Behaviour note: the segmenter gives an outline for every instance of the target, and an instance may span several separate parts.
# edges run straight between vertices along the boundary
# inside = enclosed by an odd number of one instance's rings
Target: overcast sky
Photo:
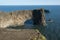
[[[60,5],[60,0],[0,0],[0,5]]]

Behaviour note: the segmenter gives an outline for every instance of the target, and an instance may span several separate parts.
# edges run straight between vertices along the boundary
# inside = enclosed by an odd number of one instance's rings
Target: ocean
[[[50,12],[51,13],[47,13],[45,14],[46,18],[47,26],[45,28],[35,27],[40,30],[40,28],[42,32],[41,33],[45,35],[47,39],[48,40],[60,40],[60,5],[37,5],[31,6],[33,5],[29,6],[27,5],[25,6],[0,6],[0,11],[11,12],[11,11],[22,10],[30,10],[43,8],[49,10]],[[53,22],[48,22],[49,19],[53,20]],[[31,26],[30,28],[32,28]],[[29,23],[29,22],[28,21],[28,23]],[[31,22],[30,21],[30,23],[31,23]],[[27,28],[27,27],[26,26],[26,28]]]

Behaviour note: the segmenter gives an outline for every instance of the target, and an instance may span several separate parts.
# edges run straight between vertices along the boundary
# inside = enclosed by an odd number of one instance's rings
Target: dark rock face
[[[50,13],[50,11],[49,10],[45,10],[44,9],[45,13]]]
[[[41,11],[40,13],[40,10],[33,10],[33,14],[31,15],[33,15],[32,20],[33,18],[33,24],[36,25],[40,25],[40,24],[42,20],[41,16],[42,17]]]
[[[33,17],[32,15],[33,23],[35,25],[41,25],[45,26],[46,25],[45,18],[44,9],[39,9],[37,10],[33,10],[33,14],[32,12]]]

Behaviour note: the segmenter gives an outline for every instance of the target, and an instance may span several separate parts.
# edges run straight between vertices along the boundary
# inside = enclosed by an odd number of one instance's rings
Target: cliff
[[[19,11],[9,12],[10,13],[6,12],[7,13],[3,12],[0,12],[0,27],[4,28],[10,26],[23,25],[26,20],[31,18],[31,11],[26,10],[26,12],[24,9],[23,11]]]
[[[32,10],[22,10],[18,11],[6,12],[0,12],[0,35],[0,37],[1,35],[0,40],[46,40],[46,38],[37,30],[38,31],[30,29],[24,29],[26,30],[22,29],[23,30],[19,29],[20,30],[12,29],[13,30],[9,29],[1,29],[2,28],[6,28],[10,26],[14,26],[13,27],[17,26],[21,27],[20,26],[25,24],[23,23],[27,20],[32,19],[33,21],[33,25],[44,25],[42,26],[46,25],[44,13],[44,10],[42,9],[36,9]]]
[[[24,25],[24,22],[27,20],[32,19],[33,20],[33,24],[36,25],[44,25],[42,26],[46,25],[45,18],[44,14],[45,16],[44,11],[43,9],[35,9],[33,10],[22,10],[18,11],[6,12],[0,12],[0,28],[5,28],[11,26],[15,26],[19,25],[17,26]]]
[[[12,29],[0,29],[0,40],[46,40],[46,39],[38,30],[34,29],[18,29],[20,30]]]

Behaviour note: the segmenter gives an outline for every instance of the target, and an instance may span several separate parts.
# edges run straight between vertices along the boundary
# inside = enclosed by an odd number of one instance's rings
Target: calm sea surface
[[[60,40],[60,6],[55,6],[57,5],[53,6],[50,6],[52,5],[48,6],[47,5],[45,6],[40,5],[38,6],[0,6],[0,11],[11,12],[11,11],[22,10],[30,10],[39,8],[43,8],[51,11],[49,12],[51,13],[45,14],[46,16],[46,21],[50,19],[54,20],[53,21],[51,24],[51,22],[47,22],[47,26],[45,28],[35,27],[43,32],[40,32],[45,35],[47,39],[48,40]],[[30,27],[28,28],[32,28],[34,27]],[[30,23],[32,22],[27,22]],[[27,28],[27,27],[26,26],[26,28]]]

